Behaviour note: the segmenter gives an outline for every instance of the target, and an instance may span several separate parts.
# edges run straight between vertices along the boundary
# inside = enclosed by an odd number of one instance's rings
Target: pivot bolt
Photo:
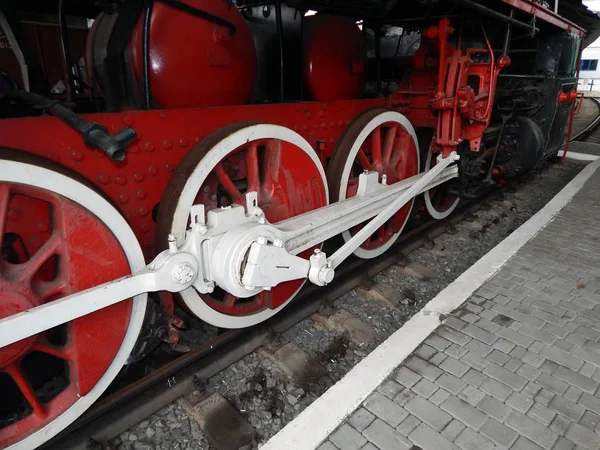
[[[334,277],[335,273],[334,269],[326,266],[327,267],[322,267],[320,271],[319,272],[318,278],[320,282],[324,285],[331,283]]]
[[[190,264],[186,263],[182,263],[175,267],[172,272],[173,279],[179,284],[184,285],[190,283],[193,279],[195,275],[194,270]]]

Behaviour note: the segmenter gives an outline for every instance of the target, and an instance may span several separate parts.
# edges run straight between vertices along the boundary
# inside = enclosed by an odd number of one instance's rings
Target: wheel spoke
[[[365,170],[371,171],[374,169],[373,168],[365,153],[362,148],[361,148],[358,153],[358,159],[360,164],[364,171]]]
[[[373,165],[377,166],[377,165],[382,163],[381,142],[381,128],[377,127],[372,133],[371,142],[371,153]]]
[[[33,351],[37,351],[45,353],[67,361],[71,359],[71,356],[69,352],[62,349],[57,348],[49,344],[40,342],[35,344],[32,348]]]
[[[43,303],[49,299],[60,294],[64,294],[67,288],[67,285],[65,281],[59,278],[55,280],[50,282],[40,282],[35,285],[35,291],[38,296]]]
[[[248,181],[248,190],[258,192],[260,187],[259,163],[258,160],[258,142],[253,142],[249,147],[246,152],[247,179]]]
[[[13,266],[14,270],[17,274],[15,278],[17,282],[30,286],[35,276],[46,262],[51,258],[59,253],[61,246],[61,240],[55,232],[30,259],[26,262],[17,266]]]
[[[5,368],[5,370],[13,379],[21,392],[33,409],[35,415],[40,419],[46,419],[47,414],[43,405],[30,384],[21,371],[14,363]]]
[[[235,185],[232,180],[226,172],[221,163],[219,163],[215,168],[215,173],[220,183],[230,197],[232,202],[239,205],[244,205],[241,193]]]
[[[384,145],[383,156],[383,162],[387,164],[390,160],[396,135],[397,127],[396,125],[389,127],[386,137]]]
[[[263,173],[265,173],[265,177],[264,186],[266,193],[272,195],[275,191],[278,180],[281,163],[281,141],[273,139],[268,141],[265,151],[265,159],[266,167],[263,168]]]
[[[232,308],[234,306],[237,299],[238,298],[229,293],[226,293],[223,302],[224,307],[228,308]]]
[[[2,245],[5,233],[6,224],[8,211],[8,206],[10,198],[10,185],[7,183],[0,183],[0,246]]]

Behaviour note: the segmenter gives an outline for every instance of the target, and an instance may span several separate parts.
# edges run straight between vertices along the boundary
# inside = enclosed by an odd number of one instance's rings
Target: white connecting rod
[[[190,286],[197,273],[197,263],[195,257],[187,253],[170,253],[164,250],[152,263],[135,274],[126,276],[54,301],[23,311],[0,320],[0,348],[45,331],[70,321],[94,312],[145,292],[164,291],[178,292]]]

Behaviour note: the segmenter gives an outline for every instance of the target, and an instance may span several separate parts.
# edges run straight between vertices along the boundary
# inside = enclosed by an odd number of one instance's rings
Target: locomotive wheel
[[[399,113],[380,108],[375,108],[364,112],[348,125],[337,145],[328,168],[328,177],[331,201],[338,201],[357,195],[359,175],[364,171],[376,171],[381,175],[386,174],[388,184],[396,183],[419,173],[420,160],[418,143],[414,129],[407,118]],[[361,245],[353,254],[364,259],[377,257],[386,251],[398,238],[409,218],[415,200],[411,200]],[[347,242],[363,225],[362,224],[341,234]]]
[[[316,153],[304,138],[291,130],[281,126],[251,123],[241,123],[224,127],[208,136],[192,149],[177,168],[166,189],[161,204],[157,223],[156,244],[159,250],[166,248],[169,234],[174,234],[180,246],[190,223],[190,212],[193,204],[204,204],[206,211],[235,204],[246,206],[244,192],[257,191],[258,206],[263,210],[268,221],[274,223],[326,205],[328,201],[327,183],[323,169]],[[306,280],[295,280],[279,284],[270,291],[265,291],[248,298],[239,298],[217,287],[212,294],[200,294],[192,287],[180,293],[185,306],[199,318],[212,325],[224,328],[241,328],[251,326],[270,318],[292,300]],[[307,260],[313,252],[312,248],[298,255]]]
[[[0,237],[2,252],[0,260],[0,319],[131,273],[145,266],[141,249],[134,234],[118,211],[99,194],[70,176],[50,169],[54,164],[21,157],[8,159],[4,155],[0,159]],[[127,361],[143,323],[147,294],[143,294],[0,349],[0,447],[36,448],[68,426],[99,398]]]
[[[423,193],[424,202],[427,213],[434,219],[440,220],[446,218],[455,210],[459,203],[460,199],[457,195],[451,194],[449,191],[453,183],[456,183],[456,180],[450,180]],[[428,171],[436,165],[439,152],[433,152],[433,134],[428,145],[428,150],[424,164],[424,172]]]

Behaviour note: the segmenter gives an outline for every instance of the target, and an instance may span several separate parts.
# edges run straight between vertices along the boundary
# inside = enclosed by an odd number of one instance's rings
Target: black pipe
[[[64,64],[67,74],[67,98],[69,102],[72,101],[75,91],[75,85],[73,75],[71,71],[71,63],[70,52],[67,40],[68,40],[68,32],[65,21],[64,6],[64,0],[58,0],[58,19],[60,39],[61,49]]]
[[[147,111],[151,108],[151,97],[150,74],[150,53],[149,48],[150,30],[150,26],[153,7],[153,0],[147,0],[143,20],[142,56],[143,60],[143,84],[144,106]]]
[[[283,32],[282,16],[281,5],[281,0],[276,0],[275,9],[276,13],[276,17],[277,33],[279,42],[280,62],[280,101],[283,102],[284,100],[284,55]]]
[[[159,0],[164,4],[179,10],[186,13],[190,14],[203,19],[220,26],[227,28],[229,36],[233,36],[236,32],[236,26],[231,22],[202,10],[192,7],[185,3],[175,0]]]
[[[376,66],[376,89],[377,95],[380,95],[381,89],[381,45],[380,41],[381,37],[381,31],[379,25],[375,25],[374,31],[375,33],[375,44]]]
[[[123,161],[126,156],[125,149],[131,142],[137,138],[135,130],[130,127],[125,127],[109,136],[107,128],[100,124],[87,121],[56,100],[52,100],[35,93],[23,91],[12,91],[0,97],[0,101],[3,97],[23,100],[35,108],[47,110],[50,114],[58,118],[80,134],[87,146],[103,150],[107,156],[116,161]]]
[[[487,16],[516,26],[522,28],[529,30],[534,35],[538,30],[535,26],[515,19],[511,17],[505,15],[494,10],[477,3],[471,0],[452,0],[456,3],[463,6]]]

